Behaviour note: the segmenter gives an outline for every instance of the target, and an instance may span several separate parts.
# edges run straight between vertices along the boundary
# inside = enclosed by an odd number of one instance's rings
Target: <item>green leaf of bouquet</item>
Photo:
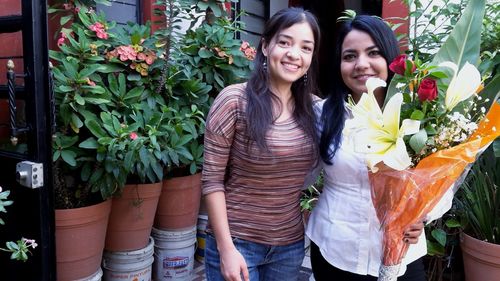
[[[431,64],[436,65],[447,60],[453,62],[461,68],[467,61],[472,64],[476,65],[478,61],[480,48],[482,21],[485,9],[485,0],[470,0],[461,17],[451,32],[445,43],[443,44],[434,57]],[[395,87],[397,83],[396,81],[398,77],[399,79],[401,75],[395,74],[388,87],[387,93],[385,98],[384,105],[388,102],[393,95],[400,91]]]
[[[428,135],[435,135],[437,133],[436,129],[432,126],[430,125],[432,124],[428,124],[425,128],[426,131]]]
[[[430,71],[429,76],[440,79],[441,78],[447,78],[448,76],[445,72],[439,71],[433,71],[435,72],[431,72]]]
[[[411,148],[416,152],[414,153],[419,153],[423,149],[426,144],[428,137],[426,132],[425,129],[421,129],[418,133],[414,134],[410,139],[409,143]]]
[[[484,106],[487,111],[492,105],[494,101],[499,102],[500,94],[500,73],[497,73],[479,94],[482,98],[482,103],[478,103],[478,106],[482,106],[483,108]]]
[[[485,9],[485,0],[470,0],[461,17],[451,32],[445,43],[441,47],[432,60],[432,65],[437,65],[442,62],[447,61],[454,62],[460,68],[467,62],[476,65],[478,61],[480,48],[481,38],[482,21]]]
[[[446,244],[446,233],[444,230],[440,229],[434,229],[431,233],[432,237],[436,239],[436,240],[440,245],[444,247]]]
[[[425,116],[425,115],[422,111],[418,110],[414,110],[412,113],[410,118],[413,120],[422,120]]]

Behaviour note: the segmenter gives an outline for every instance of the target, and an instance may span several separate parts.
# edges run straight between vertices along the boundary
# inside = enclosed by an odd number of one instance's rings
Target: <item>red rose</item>
[[[418,96],[421,102],[422,101],[430,101],[434,100],[437,96],[437,85],[435,80],[428,78],[424,78],[421,83],[417,91]]]
[[[406,69],[406,65],[407,55],[403,54],[398,56],[390,63],[389,68],[390,70],[400,75],[404,75]],[[415,71],[416,68],[412,60],[412,68],[411,72]]]

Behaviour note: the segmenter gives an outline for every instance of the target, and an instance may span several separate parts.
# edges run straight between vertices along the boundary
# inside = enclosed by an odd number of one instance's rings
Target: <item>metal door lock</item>
[[[17,164],[16,169],[16,180],[22,185],[26,187],[33,188],[38,188],[44,185],[43,178],[43,164],[39,163],[36,163],[28,161],[24,161]]]

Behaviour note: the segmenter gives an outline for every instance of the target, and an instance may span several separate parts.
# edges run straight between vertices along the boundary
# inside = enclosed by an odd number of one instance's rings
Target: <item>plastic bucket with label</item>
[[[105,251],[103,255],[104,281],[151,281],[152,271],[152,266],[154,259],[153,255],[154,249],[154,240],[150,237],[148,245],[142,249],[130,251],[117,252],[109,251]]]
[[[153,269],[153,279],[156,281],[172,280],[181,281],[191,281],[194,264],[194,255],[196,239],[196,226],[187,230],[169,231],[153,228],[152,235],[155,240],[154,260]]]

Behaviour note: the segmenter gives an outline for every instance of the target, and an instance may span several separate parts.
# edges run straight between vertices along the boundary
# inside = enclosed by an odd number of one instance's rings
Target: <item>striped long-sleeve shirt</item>
[[[202,189],[204,195],[218,191],[224,191],[225,195],[231,236],[268,245],[284,245],[298,241],[303,238],[303,226],[299,203],[305,176],[315,162],[315,156],[311,140],[298,125],[293,117],[284,121],[276,122],[269,127],[266,138],[270,153],[261,152],[253,142],[249,144],[245,126],[251,120],[245,120],[246,98],[245,90],[246,84],[238,84],[227,87],[218,95],[209,113],[205,132]]]

